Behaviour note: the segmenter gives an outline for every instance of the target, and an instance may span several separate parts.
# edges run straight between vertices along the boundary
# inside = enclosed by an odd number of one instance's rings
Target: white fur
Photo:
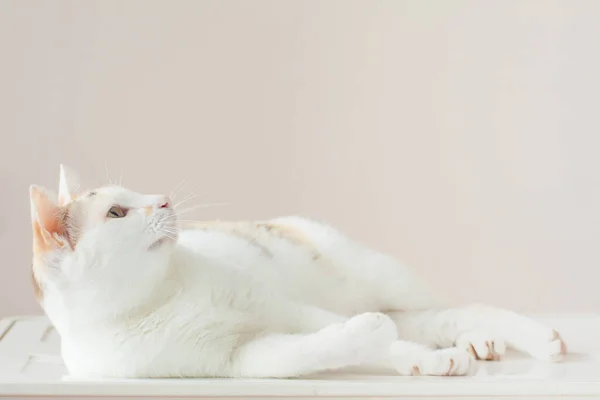
[[[555,361],[564,353],[564,344],[553,330],[512,312],[484,305],[445,310],[405,266],[389,256],[370,250],[323,224],[298,217],[281,218],[269,221],[208,225],[175,233],[175,214],[171,208],[159,208],[165,197],[144,195],[116,186],[99,188],[95,196],[73,196],[67,170],[62,169],[59,196],[73,214],[69,227],[78,234],[75,248],[60,247],[34,260],[34,271],[45,293],[41,304],[62,338],[62,355],[71,375],[82,377],[293,377],[352,366],[371,365],[394,368],[401,375],[462,375],[474,370],[474,358],[499,358],[508,345],[540,359]],[[126,218],[105,219],[107,211],[114,203],[129,208]],[[36,221],[38,204],[32,204],[32,218]],[[160,238],[168,238],[156,248],[149,248]]]

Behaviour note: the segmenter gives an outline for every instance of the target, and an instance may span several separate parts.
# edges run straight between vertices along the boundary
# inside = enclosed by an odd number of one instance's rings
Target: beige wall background
[[[140,191],[168,192],[184,179],[201,195],[200,202],[230,202],[230,205],[197,210],[195,218],[262,218],[295,213],[328,221],[355,238],[402,259],[455,304],[483,301],[524,311],[577,312],[600,310],[600,212],[599,103],[600,77],[600,2],[592,0],[404,1],[52,1],[3,0],[0,4],[0,185],[3,201],[0,210],[0,315],[41,312],[34,301],[28,277],[31,251],[28,186],[34,183],[57,189],[59,162],[70,164],[93,184],[106,181],[104,159],[115,178],[122,174],[124,184]]]

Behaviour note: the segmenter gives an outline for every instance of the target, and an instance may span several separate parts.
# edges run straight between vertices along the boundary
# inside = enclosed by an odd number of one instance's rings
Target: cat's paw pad
[[[536,343],[536,344],[530,353],[536,358],[544,361],[557,362],[563,360],[567,352],[566,344],[560,335],[557,331],[553,330],[552,335],[549,340]]]
[[[504,341],[497,338],[494,338],[484,332],[472,331],[461,334],[457,339],[455,344],[457,348],[465,349],[477,360],[495,361],[500,359],[505,353],[506,349],[506,345]]]
[[[455,348],[444,349],[426,352],[422,355],[421,359],[414,363],[411,368],[410,375],[447,376],[457,376],[468,375],[474,373],[476,369],[476,362],[474,358],[470,353],[463,349]]]

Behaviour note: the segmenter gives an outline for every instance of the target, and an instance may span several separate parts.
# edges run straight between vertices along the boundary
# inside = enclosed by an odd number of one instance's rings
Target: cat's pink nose
[[[159,203],[159,208],[163,209],[164,208],[169,208],[171,206],[171,202],[169,198],[167,197]]]

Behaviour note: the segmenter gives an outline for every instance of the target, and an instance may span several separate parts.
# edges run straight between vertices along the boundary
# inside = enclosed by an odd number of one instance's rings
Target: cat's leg
[[[438,310],[394,312],[389,313],[390,317],[396,322],[400,338],[414,341],[431,346],[444,347],[456,346],[468,350],[479,359],[488,360],[496,360],[502,356],[507,346],[528,354],[540,360],[553,361],[560,361],[566,353],[565,343],[556,331],[534,320],[504,309],[482,305],[475,305],[469,307]]]
[[[457,346],[469,350],[477,359],[490,360],[499,359],[504,353],[507,346],[528,354],[540,360],[560,361],[566,353],[566,346],[558,332],[536,321],[508,310],[484,305],[475,305],[467,307],[447,309],[442,306],[442,302],[433,295],[426,286],[403,265],[391,257],[364,248],[360,251],[367,256],[361,259],[366,267],[361,273],[364,277],[364,285],[372,288],[373,297],[377,296],[380,307],[375,310],[416,310],[410,311],[388,313],[397,324],[400,338],[438,347],[448,347]]]
[[[321,257],[319,259],[322,264],[322,279],[330,282],[334,290],[336,301],[331,304],[320,304],[324,308],[333,309],[342,314],[347,315],[376,310],[423,309],[439,306],[440,302],[435,295],[413,271],[395,258],[371,249],[347,237],[335,229],[325,224],[299,217],[284,217],[271,222],[300,232]]]
[[[401,338],[440,347],[458,345],[468,349],[481,359],[498,359],[507,345],[540,359],[559,360],[566,351],[564,343],[557,332],[532,320],[509,311],[487,306],[477,306],[444,310],[442,301],[406,266],[393,257],[368,248],[348,238],[329,226],[305,219],[291,217],[275,221],[299,230],[312,241],[317,250],[330,260],[341,278],[336,283],[338,287],[333,305],[321,304],[323,308],[335,309],[338,313],[346,315],[368,311],[411,310],[433,310],[390,313],[396,321]]]
[[[294,377],[366,363],[387,356],[390,347],[397,337],[396,327],[388,316],[378,313],[366,313],[351,318],[344,322],[330,325],[314,333],[306,334],[267,334],[249,341],[232,352],[230,373],[232,377],[266,378],[279,378]]]
[[[394,371],[401,375],[428,375],[437,376],[464,375],[474,371],[474,359],[465,348],[456,348],[439,350],[413,342],[398,340],[391,345],[389,354],[375,361],[362,366],[372,370],[384,369],[388,371]],[[303,332],[314,332],[332,324],[341,324],[349,318],[315,307],[302,305],[297,307],[293,315],[297,325],[293,327]]]

